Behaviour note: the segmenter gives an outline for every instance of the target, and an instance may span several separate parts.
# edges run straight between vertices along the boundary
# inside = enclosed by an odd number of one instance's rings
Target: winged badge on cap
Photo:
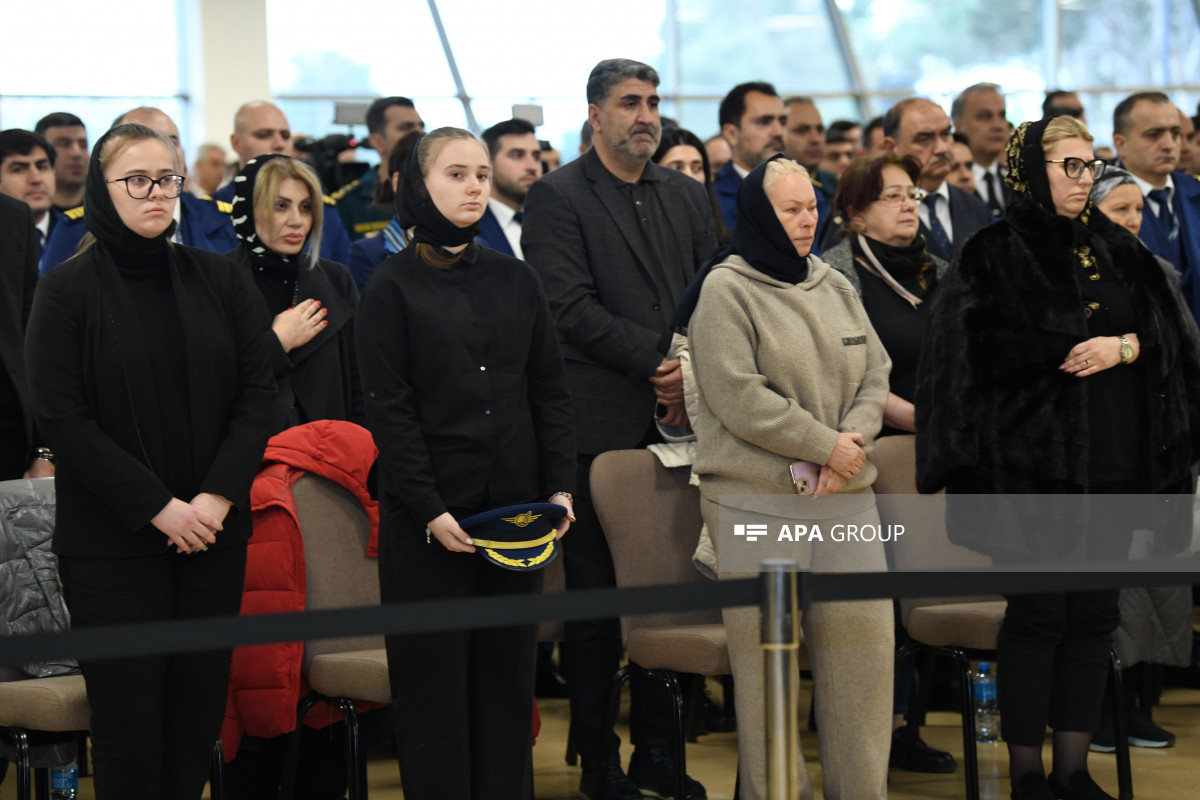
[[[535,514],[531,511],[527,511],[512,517],[502,518],[502,521],[510,523],[520,528],[526,527],[541,516],[541,514]]]

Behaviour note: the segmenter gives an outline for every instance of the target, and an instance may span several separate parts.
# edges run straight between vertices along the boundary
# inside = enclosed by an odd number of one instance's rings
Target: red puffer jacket
[[[360,500],[370,520],[371,530],[367,554],[376,557],[379,516],[377,502],[372,500],[367,489],[367,476],[378,454],[369,431],[350,422],[322,420],[286,430],[269,440],[262,466],[250,491],[254,533],[249,541],[247,567],[241,609],[241,615],[291,612],[305,610],[306,578],[303,544],[291,487],[306,473],[318,475],[342,486]],[[303,642],[284,643],[234,648],[226,716],[221,735],[225,759],[230,760],[236,755],[243,733],[270,739],[294,731],[297,702],[310,688],[301,674]],[[319,729],[339,720],[340,713],[320,703],[306,717],[305,724]],[[375,704],[359,703],[359,711],[380,707]]]

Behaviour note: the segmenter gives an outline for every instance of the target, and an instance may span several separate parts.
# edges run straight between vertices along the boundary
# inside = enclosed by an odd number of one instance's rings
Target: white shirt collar
[[[48,210],[42,214],[43,215],[41,220],[35,224],[35,228],[41,232],[42,236],[42,241],[44,242],[48,239],[50,222],[52,211]]]
[[[513,223],[516,211],[507,205],[493,197],[489,197],[488,203],[488,207],[496,218],[501,228],[506,228]]]
[[[732,165],[739,176],[744,180],[748,175],[750,171],[741,167],[736,161],[731,161]]]
[[[1168,198],[1173,200],[1174,186],[1171,173],[1167,175],[1165,184],[1161,187],[1156,187],[1134,174],[1130,172],[1131,176],[1138,186],[1144,197],[1148,197],[1151,190],[1158,188],[1164,188],[1168,190]]]

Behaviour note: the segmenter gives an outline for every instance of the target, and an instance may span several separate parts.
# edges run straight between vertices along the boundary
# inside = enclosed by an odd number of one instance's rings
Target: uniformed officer
[[[52,200],[55,193],[55,172],[56,150],[40,134],[20,129],[10,129],[0,133],[0,192],[23,202],[29,206],[32,212],[37,238],[37,252],[39,259],[50,234],[65,217],[64,213],[52,206]]]
[[[386,161],[396,142],[413,131],[425,131],[424,122],[415,108],[413,101],[405,97],[393,96],[375,100],[368,109],[366,119],[369,133],[368,142],[380,155],[381,161],[377,170],[370,171],[331,194],[337,203],[340,216],[352,241],[370,236],[386,228],[393,215],[394,209],[390,204],[376,204],[377,182],[389,180]]]

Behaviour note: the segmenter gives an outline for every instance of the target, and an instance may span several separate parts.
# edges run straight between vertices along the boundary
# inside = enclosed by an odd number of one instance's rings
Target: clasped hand
[[[667,410],[659,420],[664,426],[682,428],[689,424],[684,401],[683,379],[680,359],[664,359],[656,371],[656,376],[649,378],[653,387],[657,401]]]
[[[864,449],[866,439],[858,432],[841,432],[838,436],[834,449],[827,461],[820,469],[817,488],[813,493],[818,495],[833,494],[841,491],[849,480],[860,472],[867,458]]]
[[[151,520],[151,524],[163,532],[179,552],[188,554],[205,550],[216,541],[216,533],[223,530],[223,522],[232,504],[220,496],[209,493],[200,493],[189,503],[173,497],[162,510]]]

